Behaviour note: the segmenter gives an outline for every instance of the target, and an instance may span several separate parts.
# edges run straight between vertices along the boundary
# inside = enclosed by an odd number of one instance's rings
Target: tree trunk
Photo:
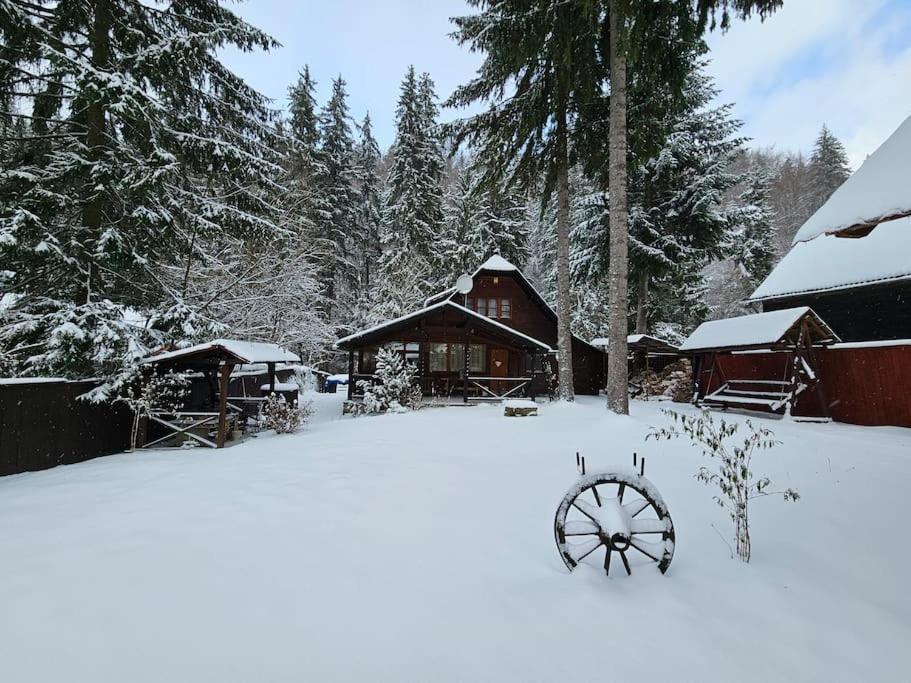
[[[648,330],[648,312],[647,308],[650,278],[648,271],[644,269],[639,272],[638,281],[636,327],[635,332],[638,334],[647,334]]]
[[[85,301],[89,303],[96,288],[98,273],[95,250],[102,231],[104,195],[96,189],[98,179],[90,172],[85,184],[86,198],[82,213],[82,220],[86,233],[84,248],[86,259],[86,286]],[[113,19],[108,0],[97,0],[94,4],[94,14],[91,32],[89,37],[92,65],[98,70],[106,70],[110,61],[110,35]],[[89,159],[94,163],[98,163],[103,159],[106,133],[106,120],[105,105],[98,93],[94,93],[86,111],[86,143]]]
[[[626,57],[627,53],[625,18],[626,0],[610,0],[610,71],[609,154],[610,238],[609,285],[609,342],[607,404],[609,409],[620,414],[628,414],[628,376],[627,353],[628,313],[628,230],[627,185]]]
[[[569,401],[574,401],[574,391],[572,349],[570,276],[569,267],[569,191],[566,114],[564,109],[558,116],[557,133],[557,215],[556,235],[557,239],[557,299],[559,399]]]

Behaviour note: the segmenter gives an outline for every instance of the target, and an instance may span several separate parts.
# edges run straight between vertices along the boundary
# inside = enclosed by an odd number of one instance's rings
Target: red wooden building
[[[762,309],[763,314],[744,317],[761,324],[762,315],[783,314],[805,307],[832,333],[832,338],[818,337],[803,351],[810,360],[819,391],[798,391],[791,406],[791,415],[825,417],[856,424],[911,426],[911,183],[911,120],[910,116],[798,231],[791,250],[752,294],[749,301]],[[738,401],[749,409],[768,409],[781,407],[775,396],[764,396],[772,382],[791,383],[795,347],[781,340],[740,348],[725,347],[724,339],[701,327],[682,347],[695,354],[700,371],[696,378],[696,400],[712,403],[712,399],[737,397],[736,388],[743,390]],[[765,407],[758,399],[770,399]]]
[[[373,328],[360,331],[337,341],[335,347],[348,352],[349,378],[349,399],[358,397],[357,380],[371,378],[375,372],[376,352],[381,347],[396,349],[417,368],[423,392],[427,395],[456,398],[463,401],[500,399],[505,397],[546,395],[550,379],[556,376],[557,315],[518,268],[499,256],[492,256],[472,274],[472,289],[465,295],[452,288],[430,297],[423,308]],[[579,394],[597,394],[603,386],[602,351],[574,336],[572,348],[575,392]]]

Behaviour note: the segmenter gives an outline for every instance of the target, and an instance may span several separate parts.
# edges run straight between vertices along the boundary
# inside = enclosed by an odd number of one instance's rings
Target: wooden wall
[[[50,468],[59,465],[76,463],[100,456],[123,451],[129,447],[131,416],[129,409],[121,404],[103,403],[99,404],[82,401],[77,398],[96,386],[96,382],[54,382],[0,384],[0,476]]]
[[[835,348],[816,351],[818,375],[821,379],[830,416],[836,421],[864,425],[890,425],[911,427],[911,344],[906,345]],[[719,363],[727,379],[787,379],[787,353],[748,353],[744,354],[719,354]],[[794,412],[798,416],[818,416],[824,414],[814,392],[809,391],[799,397]],[[702,373],[700,381],[700,396],[720,386],[717,375],[712,379],[711,386],[706,386],[707,375]],[[700,362],[707,363],[705,355]]]
[[[763,311],[769,311],[800,306],[810,306],[845,342],[879,340],[911,339],[911,282],[901,281],[885,284],[871,285],[826,293],[811,294],[764,302]]]

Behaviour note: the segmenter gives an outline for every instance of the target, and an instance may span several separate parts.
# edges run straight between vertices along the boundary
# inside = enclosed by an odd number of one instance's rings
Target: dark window
[[[511,317],[511,299],[502,299],[500,303],[500,318],[507,319]]]

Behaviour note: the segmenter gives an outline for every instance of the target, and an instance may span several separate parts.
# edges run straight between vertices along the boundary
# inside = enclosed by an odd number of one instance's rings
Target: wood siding
[[[816,349],[816,371],[821,380],[829,414],[836,421],[862,425],[892,425],[911,428],[911,345],[875,347]],[[718,362],[726,379],[787,379],[789,353],[750,353],[736,354],[718,354]],[[798,397],[793,413],[797,416],[819,416],[824,414],[815,393],[810,391]],[[716,373],[708,387],[707,375],[700,375],[699,390],[701,396],[718,388],[723,380]],[[703,368],[708,361],[707,354],[699,357]]]
[[[89,459],[122,451],[129,447],[131,413],[124,404],[96,403],[79,400],[79,396],[97,386],[98,382],[59,382],[0,385],[0,476],[50,468],[59,465],[78,463]]]
[[[770,311],[808,305],[846,342],[880,340],[911,339],[911,280],[865,286],[825,293],[801,295],[763,302],[763,311]]]

